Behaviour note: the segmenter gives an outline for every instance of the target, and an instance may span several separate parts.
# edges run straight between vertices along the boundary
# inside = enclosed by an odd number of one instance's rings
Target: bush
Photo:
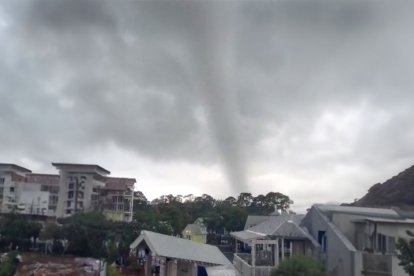
[[[3,276],[10,276],[14,275],[15,272],[18,264],[17,256],[17,252],[9,252],[7,256],[7,258],[4,262],[0,263],[0,275]]]
[[[272,270],[271,275],[274,276],[322,276],[326,275],[322,266],[321,263],[310,257],[304,256],[294,256],[282,262],[277,268]]]

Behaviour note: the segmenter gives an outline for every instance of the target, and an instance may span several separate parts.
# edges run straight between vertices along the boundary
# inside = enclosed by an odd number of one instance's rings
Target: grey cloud
[[[411,110],[401,114],[402,109],[409,109],[414,96],[412,76],[414,61],[410,52],[414,43],[411,34],[412,21],[408,6],[369,1],[347,2],[307,1],[279,1],[243,2],[224,5],[219,2],[161,1],[42,1],[11,2],[1,4],[10,26],[0,29],[1,50],[8,55],[0,55],[0,126],[10,129],[10,135],[0,138],[3,147],[8,148],[16,144],[33,159],[50,161],[51,156],[76,159],[76,149],[82,149],[111,142],[152,159],[172,162],[182,160],[208,165],[221,161],[230,181],[246,188],[250,165],[268,160],[279,160],[277,170],[294,171],[299,170],[321,171],[335,164],[358,164],[362,166],[381,166],[393,159],[407,159],[414,149],[412,143]],[[346,153],[337,153],[334,143],[331,155],[318,154],[330,146],[316,143],[309,137],[321,116],[327,110],[340,114],[344,110],[358,109],[363,101],[368,102],[368,111],[387,114],[389,120],[376,128],[369,128],[371,122],[365,120],[362,129],[349,128],[357,137]],[[262,145],[264,140],[279,137],[273,144]],[[341,139],[340,135],[331,131],[332,137]],[[301,152],[310,159],[301,160]]]

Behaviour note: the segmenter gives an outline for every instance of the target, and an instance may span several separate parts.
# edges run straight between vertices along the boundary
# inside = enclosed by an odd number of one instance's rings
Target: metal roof
[[[380,217],[399,218],[400,216],[395,210],[391,209],[380,208],[362,207],[347,206],[331,205],[317,204],[313,206],[326,213],[333,212],[334,212],[359,215],[368,216]]]
[[[263,216],[253,215],[249,215],[247,218],[244,228],[244,230],[245,230],[253,226],[255,226],[263,222],[268,220],[271,216]]]
[[[230,262],[216,246],[194,242],[189,240],[144,230],[141,234],[130,246],[131,249],[135,249],[144,241],[154,255],[178,259],[195,261],[196,262],[213,265],[231,265]]]
[[[368,221],[382,223],[400,224],[414,224],[414,220],[412,219],[389,219],[381,218],[371,217],[367,217],[363,220],[366,221]]]
[[[279,237],[297,239],[310,239],[313,243],[313,239],[308,232],[298,225],[304,217],[304,215],[290,214],[282,214],[278,216],[272,216],[266,221],[258,225],[243,231],[235,232],[231,233],[232,236],[238,239],[243,241],[247,241],[261,239],[268,239],[272,237]]]

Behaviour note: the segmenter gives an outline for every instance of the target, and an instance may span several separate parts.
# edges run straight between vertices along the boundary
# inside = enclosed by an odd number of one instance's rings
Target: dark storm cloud
[[[409,160],[414,148],[411,143],[413,136],[411,103],[414,99],[412,76],[414,60],[411,50],[414,43],[411,34],[412,19],[407,6],[376,1],[264,1],[256,2],[128,1],[41,1],[5,1],[0,7],[0,115],[0,126],[9,130],[7,136],[1,136],[2,151],[12,156],[17,143],[21,152],[43,162],[49,162],[51,158],[76,160],[78,153],[87,148],[112,143],[154,160],[181,161],[214,164],[220,160],[229,180],[241,190],[246,189],[249,169],[272,161],[272,170],[293,176],[296,171],[326,172],[334,165],[370,167],[386,166],[389,160]]]

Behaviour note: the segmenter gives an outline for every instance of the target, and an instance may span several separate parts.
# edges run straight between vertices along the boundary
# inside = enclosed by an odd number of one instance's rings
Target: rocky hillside
[[[405,207],[414,206],[414,165],[395,176],[383,183],[376,184],[371,187],[366,195],[357,201],[350,205],[357,206],[388,207],[392,206],[396,206]]]

